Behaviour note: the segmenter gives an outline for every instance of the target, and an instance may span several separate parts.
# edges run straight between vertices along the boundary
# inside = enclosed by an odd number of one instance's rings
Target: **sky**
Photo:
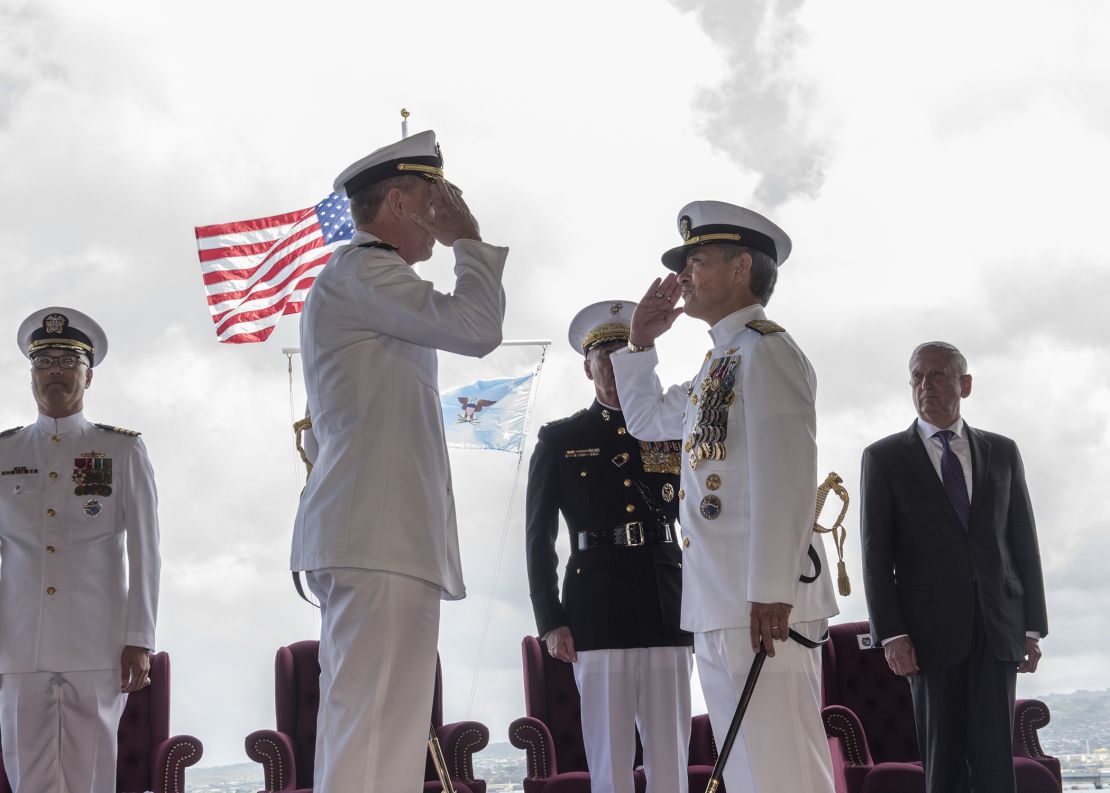
[[[1100,230],[1110,176],[1110,52],[1104,47],[1110,8],[1096,2],[861,2],[658,0],[540,5],[515,2],[334,3],[313,9],[293,2],[0,1],[0,238],[5,286],[0,298],[0,426],[17,426],[35,419],[27,365],[13,340],[20,320],[41,306],[73,306],[99,319],[111,346],[85,401],[88,418],[142,431],[159,486],[163,568],[158,645],[173,657],[173,730],[205,741],[204,766],[244,762],[243,737],[273,723],[273,656],[278,646],[317,635],[317,617],[294,593],[287,570],[292,523],[303,475],[293,452],[291,422],[304,408],[299,364],[281,352],[298,344],[297,317],[287,317],[263,345],[218,345],[205,302],[192,227],[287,212],[317,203],[346,164],[399,137],[399,109],[410,109],[409,130],[436,129],[450,179],[461,186],[488,242],[508,246],[506,339],[552,339],[539,379],[530,429],[589,405],[593,393],[565,331],[578,308],[603,299],[636,300],[663,271],[658,255],[677,244],[676,214],[689,200],[725,200],[768,214],[792,236],[794,248],[767,312],[802,345],[818,373],[819,470],[839,472],[856,498],[861,449],[912,422],[907,355],[920,340],[943,338],[965,351],[975,381],[963,413],[970,424],[1014,437],[1022,450],[1038,526],[1051,623],[1040,671],[1019,681],[1019,696],[1110,687],[1110,517],[1109,269]],[[489,451],[452,451],[467,600],[444,604],[441,637],[446,719],[479,718],[498,742],[523,708],[519,642],[534,630],[523,558],[523,501],[530,441],[524,457]],[[664,381],[688,380],[710,345],[704,324],[684,316],[659,343]],[[536,367],[539,349],[513,347],[478,361],[442,356],[441,387]],[[841,599],[841,619],[864,619],[856,501],[847,517],[852,596]],[[446,291],[452,287],[451,253],[443,248],[419,271]]]

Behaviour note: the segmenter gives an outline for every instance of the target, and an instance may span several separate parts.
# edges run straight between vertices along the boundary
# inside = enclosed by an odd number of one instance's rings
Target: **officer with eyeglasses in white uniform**
[[[152,468],[139,433],[85,419],[83,398],[108,350],[102,328],[88,316],[71,308],[52,307],[33,312],[18,329],[19,348],[32,362],[31,387],[39,412],[34,424],[0,432],[0,741],[5,771],[15,793],[102,793],[115,790],[118,726],[129,693],[149,686],[150,652],[154,646],[159,574],[157,499]]]

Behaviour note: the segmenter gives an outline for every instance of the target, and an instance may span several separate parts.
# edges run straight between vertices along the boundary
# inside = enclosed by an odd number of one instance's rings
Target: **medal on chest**
[[[684,445],[691,468],[695,470],[700,460],[724,460],[726,456],[727,425],[729,409],[735,399],[735,386],[736,370],[740,362],[740,356],[731,348],[722,356],[712,360],[696,394],[691,393],[691,402],[697,406],[694,427]]]
[[[77,486],[73,492],[77,495],[90,495],[109,496],[112,492],[112,460],[102,453],[91,451],[79,455],[75,458],[72,479]]]

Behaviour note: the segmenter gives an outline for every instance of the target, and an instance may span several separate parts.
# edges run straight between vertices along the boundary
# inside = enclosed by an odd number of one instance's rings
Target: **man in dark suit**
[[[530,592],[539,633],[553,658],[572,663],[581,698],[583,738],[593,793],[632,793],[637,726],[643,743],[647,793],[688,793],[687,762],[690,735],[692,635],[680,629],[682,556],[676,524],[679,497],[680,441],[640,442],[627,432],[609,354],[627,345],[630,319],[637,304],[627,301],[605,301],[584,308],[570,325],[570,343],[584,358],[585,375],[593,382],[596,398],[589,408],[541,428],[531,460],[527,492],[526,545]],[[556,545],[560,511],[569,529],[571,544],[560,600]]]
[[[964,356],[950,343],[926,342],[915,349],[910,360],[910,386],[919,418],[909,429],[876,442],[863,451],[861,487],[861,534],[866,593],[874,641],[881,642],[891,670],[909,679],[928,793],[1013,793],[1015,785],[1012,751],[1012,722],[1016,672],[1034,672],[1041,655],[1038,642],[1048,631],[1043,582],[1033,515],[1018,448],[1010,438],[969,427],[960,416],[961,400],[971,394],[972,381]]]

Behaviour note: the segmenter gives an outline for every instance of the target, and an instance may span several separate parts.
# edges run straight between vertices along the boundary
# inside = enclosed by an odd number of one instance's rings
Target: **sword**
[[[708,783],[706,789],[706,793],[715,793],[722,782],[724,768],[736,738],[767,654],[766,649],[761,645],[753,660],[735,712],[728,730],[722,743]]]
[[[449,775],[447,764],[439,741],[435,731],[434,725],[430,725],[429,730],[428,747],[431,754],[431,758],[444,793],[456,793],[453,783]]]

